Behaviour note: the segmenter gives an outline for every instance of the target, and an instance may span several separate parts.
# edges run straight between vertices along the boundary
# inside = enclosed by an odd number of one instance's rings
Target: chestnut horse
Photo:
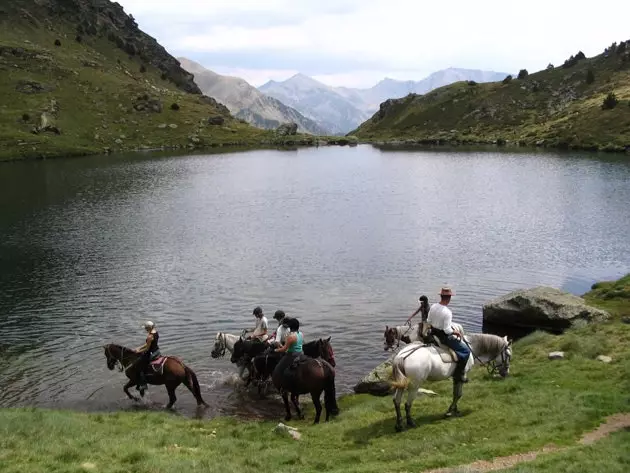
[[[166,408],[170,410],[176,401],[175,390],[182,383],[191,391],[195,398],[198,406],[208,407],[201,395],[200,387],[195,372],[176,357],[166,356],[157,373],[150,365],[145,373],[146,383],[154,385],[165,385],[169,398]],[[120,364],[120,370],[125,372],[130,381],[122,388],[131,400],[140,401],[137,397],[132,395],[129,390],[137,381],[138,373],[133,364],[142,354],[132,349],[114,344],[107,344],[104,348],[108,369],[113,370],[116,365]]]

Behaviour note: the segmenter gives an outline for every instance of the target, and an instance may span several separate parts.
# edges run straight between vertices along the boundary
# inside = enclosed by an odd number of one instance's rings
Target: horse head
[[[387,351],[390,349],[393,349],[397,342],[397,331],[395,327],[392,327],[386,326],[384,334],[385,342],[384,350]]]
[[[326,338],[328,339],[318,339],[319,356],[326,361],[332,366],[335,367],[336,363],[335,359],[334,352],[330,343],[331,337]]]
[[[505,344],[499,355],[493,360],[494,367],[498,372],[503,379],[509,375],[510,363],[512,355],[512,340],[508,339],[508,337],[504,335],[503,339]]]
[[[219,331],[216,336],[213,350],[211,352],[211,358],[219,358],[225,355],[226,349],[227,348],[224,335]]]
[[[109,370],[113,370],[116,365],[119,361],[120,353],[116,353],[121,349],[116,345],[108,344],[103,346],[106,358],[107,366]]]

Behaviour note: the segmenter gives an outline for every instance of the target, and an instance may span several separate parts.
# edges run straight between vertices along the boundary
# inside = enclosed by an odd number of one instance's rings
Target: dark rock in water
[[[366,376],[354,386],[354,392],[358,394],[366,393],[378,396],[385,396],[391,394],[393,391],[389,383],[392,378],[392,356],[387,360],[376,367]]]
[[[281,136],[289,136],[296,135],[297,133],[298,125],[295,123],[287,123],[280,125],[276,130],[276,134],[280,135]]]
[[[484,323],[549,330],[553,331],[564,330],[570,327],[580,326],[609,319],[610,315],[605,311],[588,306],[583,298],[549,287],[537,287],[532,289],[515,291],[504,296],[493,300],[483,306],[483,319]]]

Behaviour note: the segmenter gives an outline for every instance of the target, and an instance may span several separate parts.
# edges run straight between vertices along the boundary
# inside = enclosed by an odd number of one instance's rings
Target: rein
[[[218,357],[222,357],[225,355],[227,348],[227,334],[225,333],[221,333],[220,337],[221,343],[222,341],[221,347],[218,353]]]
[[[120,372],[121,372],[127,369],[131,364],[130,362],[129,365],[125,366],[123,362],[124,358],[125,347],[121,346],[121,350],[120,359],[119,359],[111,353],[110,347],[107,347],[108,358],[109,357],[113,358],[115,361],[115,366],[117,366]]]
[[[478,361],[480,364],[486,368],[490,376],[493,376],[498,370],[496,362],[494,358],[485,364],[474,352],[471,346],[464,336],[462,337],[463,341],[468,347],[474,359]],[[507,347],[505,347],[500,351],[501,359],[501,366],[505,365],[506,360],[505,351]]]

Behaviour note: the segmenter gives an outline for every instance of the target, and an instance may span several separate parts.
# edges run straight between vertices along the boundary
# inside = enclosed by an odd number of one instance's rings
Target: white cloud
[[[260,0],[166,1],[121,0],[126,10],[134,14],[141,28],[145,28],[172,52],[198,60],[211,69],[239,69],[259,72],[249,72],[259,83],[265,71],[301,71],[337,85],[361,85],[385,76],[419,79],[433,71],[451,66],[514,72],[525,67],[531,72],[545,67],[548,62],[559,63],[579,50],[590,56],[597,54],[612,42],[630,38],[627,22],[630,12],[630,3],[625,0],[607,0],[579,4],[565,0],[533,0],[521,2],[455,0],[436,2],[413,0]]]

